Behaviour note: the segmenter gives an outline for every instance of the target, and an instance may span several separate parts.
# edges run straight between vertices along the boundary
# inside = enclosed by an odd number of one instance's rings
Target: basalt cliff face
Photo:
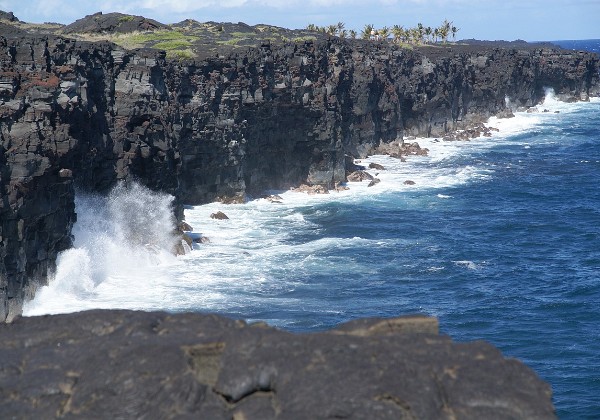
[[[534,47],[520,48],[471,47],[458,45],[408,49],[385,42],[349,41],[333,38],[302,42],[262,45],[217,56],[184,61],[166,59],[166,53],[151,49],[126,50],[112,43],[77,41],[64,36],[32,34],[0,24],[0,321],[19,313],[23,300],[31,295],[55,263],[57,253],[71,246],[71,228],[76,219],[74,204],[75,188],[104,193],[121,180],[137,180],[151,189],[174,194],[177,204],[176,215],[181,219],[181,203],[196,204],[218,199],[257,194],[266,189],[284,189],[304,183],[331,187],[345,180],[346,156],[363,157],[382,145],[413,135],[437,136],[507,111],[507,98],[514,107],[530,107],[544,98],[544,88],[551,87],[562,99],[585,100],[598,93],[598,56],[588,53]]]

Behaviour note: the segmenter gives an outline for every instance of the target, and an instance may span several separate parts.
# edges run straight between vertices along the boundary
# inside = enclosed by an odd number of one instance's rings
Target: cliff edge
[[[0,325],[0,411],[5,418],[146,418],[275,419],[367,418],[372,419],[555,419],[550,389],[534,372],[518,361],[504,358],[498,350],[486,342],[457,343],[437,334],[438,324],[435,318],[414,317],[354,321],[328,332],[305,334],[291,334],[260,324],[250,325],[220,317],[196,314],[174,314],[122,311],[92,311],[76,314],[18,319],[14,323]]]

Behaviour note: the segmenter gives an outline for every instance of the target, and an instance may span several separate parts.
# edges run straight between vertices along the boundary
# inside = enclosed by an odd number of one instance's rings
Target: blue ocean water
[[[251,321],[260,320],[296,332],[321,330],[358,317],[386,317],[422,313],[439,317],[442,332],[457,341],[488,340],[506,355],[522,360],[552,385],[558,416],[566,419],[599,418],[600,410],[600,100],[575,104],[558,103],[549,92],[545,103],[534,113],[520,113],[514,118],[488,122],[500,131],[492,137],[465,142],[446,142],[435,139],[419,139],[420,146],[430,148],[428,157],[409,157],[407,162],[376,155],[361,163],[380,162],[386,169],[369,171],[382,180],[372,188],[365,183],[349,184],[351,190],[316,196],[292,192],[281,193],[280,204],[257,199],[246,204],[226,206],[216,203],[186,209],[186,220],[212,241],[177,259],[157,249],[130,245],[122,231],[136,216],[163,237],[169,229],[169,197],[158,197],[146,191],[116,192],[107,200],[82,195],[77,199],[78,222],[75,228],[75,248],[61,255],[55,277],[25,309],[27,315],[105,308],[214,312]],[[210,214],[220,209],[230,220],[211,220]],[[578,41],[572,48],[583,49],[588,44]],[[600,41],[591,41],[590,48],[598,48]]]
[[[567,49],[587,51],[591,51],[596,53],[600,53],[600,39],[595,39],[591,40],[567,40],[553,41],[551,42],[563,48]]]

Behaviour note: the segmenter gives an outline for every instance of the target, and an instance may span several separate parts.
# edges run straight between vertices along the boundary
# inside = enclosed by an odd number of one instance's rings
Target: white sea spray
[[[176,262],[171,253],[175,239],[173,235],[174,223],[172,204],[173,197],[165,194],[155,193],[136,183],[122,184],[115,187],[107,197],[78,193],[76,200],[76,210],[78,219],[74,227],[74,248],[62,252],[58,258],[56,271],[49,280],[49,284],[38,290],[35,298],[24,306],[24,315],[69,312],[91,308],[123,307],[128,298],[144,292],[155,282],[156,268]],[[143,302],[132,304],[143,307]]]

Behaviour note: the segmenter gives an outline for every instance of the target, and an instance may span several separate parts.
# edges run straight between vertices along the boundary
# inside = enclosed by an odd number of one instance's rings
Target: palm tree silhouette
[[[404,36],[405,32],[402,26],[400,25],[394,25],[391,30],[392,33],[394,37],[394,39],[396,43],[400,43],[402,40]]]
[[[370,24],[366,24],[363,29],[361,33],[361,37],[364,39],[371,39],[372,33],[374,30],[374,25]]]
[[[431,37],[433,33],[433,30],[431,26],[429,26],[425,28],[424,32],[426,36],[426,43],[431,42]]]
[[[457,27],[453,26],[452,25],[451,30],[454,43],[455,41],[456,35],[459,30]]]
[[[385,26],[377,31],[379,35],[381,40],[387,40],[389,36],[390,32],[388,27],[386,26]]]

